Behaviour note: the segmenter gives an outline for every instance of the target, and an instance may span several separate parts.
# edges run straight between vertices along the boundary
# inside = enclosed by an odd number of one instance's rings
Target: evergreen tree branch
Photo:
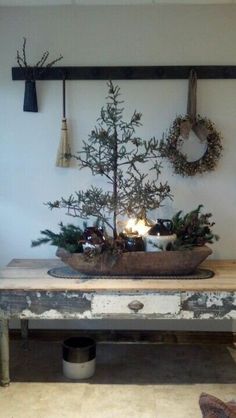
[[[82,191],[76,192],[75,196],[71,195],[68,199],[63,198],[54,202],[47,202],[46,205],[51,209],[58,208],[62,208],[67,209],[67,214],[74,217],[78,217],[82,219],[89,219],[90,217],[94,217],[98,219],[103,223],[113,230],[113,224],[109,220],[109,213],[112,213],[113,208],[113,204],[111,194],[95,187],[91,187],[91,188],[84,192]]]
[[[95,217],[99,219],[113,231],[113,237],[117,238],[116,224],[118,215],[129,214],[139,217],[146,216],[147,210],[155,209],[161,206],[166,198],[172,198],[169,185],[165,183],[158,183],[158,177],[161,171],[161,165],[157,160],[160,156],[159,141],[154,137],[148,140],[143,140],[134,133],[141,124],[141,114],[135,110],[128,122],[123,120],[123,103],[120,99],[120,88],[109,81],[108,86],[107,104],[101,108],[97,126],[91,131],[87,142],[83,142],[82,150],[75,155],[70,155],[77,160],[80,169],[88,168],[94,176],[100,175],[105,177],[109,188],[108,192],[93,187],[85,191],[76,192],[75,196],[48,204],[51,209],[55,207],[65,208],[69,215],[86,219]],[[143,170],[147,162],[148,169],[155,171],[155,180],[148,180],[149,174]]]

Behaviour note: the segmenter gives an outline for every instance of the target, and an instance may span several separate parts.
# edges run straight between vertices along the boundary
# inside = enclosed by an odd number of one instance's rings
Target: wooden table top
[[[104,277],[85,277],[69,279],[65,278],[56,278],[49,276],[47,272],[50,268],[64,265],[59,259],[13,259],[6,267],[0,270],[0,290],[15,290],[64,291],[75,291],[88,292],[93,291],[128,292],[151,291],[155,292],[162,291],[216,291],[236,292],[236,260],[208,260],[202,263],[200,267],[213,270],[215,274],[213,278],[207,279],[189,279],[185,280],[179,279],[160,279],[146,278],[138,279],[134,278]]]

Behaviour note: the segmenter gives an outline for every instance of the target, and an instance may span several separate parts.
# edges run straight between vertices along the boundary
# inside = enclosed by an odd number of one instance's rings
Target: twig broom
[[[69,167],[70,163],[70,154],[71,152],[69,142],[67,125],[66,112],[66,100],[65,79],[63,79],[63,95],[62,93],[63,99],[63,113],[61,131],[61,136],[59,148],[57,153],[56,166],[59,167]]]

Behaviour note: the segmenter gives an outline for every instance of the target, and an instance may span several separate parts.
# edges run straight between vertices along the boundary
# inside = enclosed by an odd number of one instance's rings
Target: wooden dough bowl
[[[82,274],[97,275],[106,275],[125,276],[130,275],[134,276],[177,275],[187,275],[193,273],[196,269],[213,251],[207,246],[199,246],[190,250],[178,251],[144,252],[125,252],[116,257],[103,253],[89,260],[87,260],[83,253],[70,253],[63,248],[59,248],[56,254],[63,262]]]

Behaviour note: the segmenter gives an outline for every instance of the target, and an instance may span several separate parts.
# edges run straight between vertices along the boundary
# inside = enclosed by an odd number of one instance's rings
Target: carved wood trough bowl
[[[131,276],[147,276],[170,275],[188,275],[194,272],[201,262],[202,262],[213,252],[208,246],[199,246],[190,250],[178,251],[144,252],[126,252],[116,257],[103,253],[89,260],[87,260],[83,253],[70,253],[63,248],[59,248],[56,254],[63,262],[82,274],[96,275]]]

